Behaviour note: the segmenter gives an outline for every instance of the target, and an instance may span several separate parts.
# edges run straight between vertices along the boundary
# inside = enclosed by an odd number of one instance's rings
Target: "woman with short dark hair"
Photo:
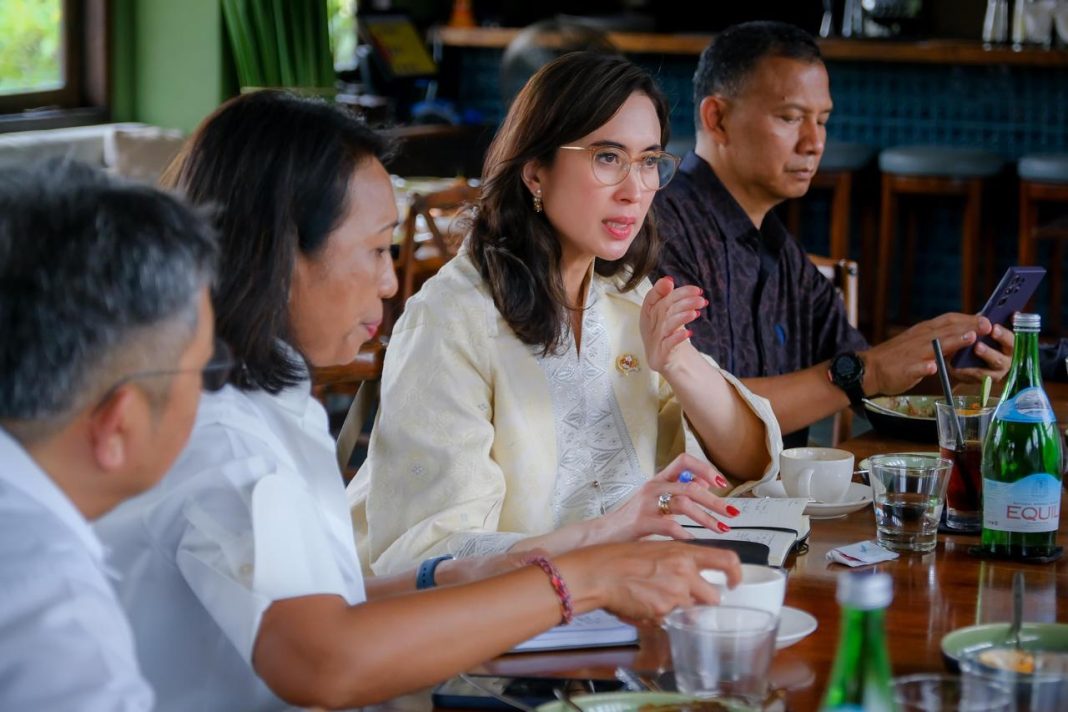
[[[658,239],[650,208],[653,194],[672,178],[679,159],[662,151],[668,139],[667,101],[647,73],[621,57],[578,52],[561,57],[540,69],[516,98],[486,157],[481,201],[466,247],[409,301],[391,336],[382,382],[382,404],[366,464],[350,487],[354,521],[361,532],[362,559],[378,573],[395,572],[429,556],[464,556],[539,547],[556,553],[589,543],[634,540],[653,534],[692,538],[669,514],[685,514],[707,527],[727,531],[732,510],[714,493],[775,475],[781,435],[769,405],[692,348],[686,326],[707,303],[696,288],[646,280],[656,260]],[[689,469],[699,483],[674,482],[682,469]]]
[[[573,614],[604,607],[630,618],[656,618],[675,606],[717,598],[698,573],[701,567],[723,568],[735,582],[739,573],[736,556],[686,546],[654,544],[590,548],[550,559],[543,554],[433,563],[392,577],[363,579],[325,410],[310,395],[308,367],[348,363],[377,329],[385,299],[397,289],[389,249],[398,217],[389,177],[380,161],[382,143],[368,128],[335,106],[262,91],[231,100],[203,123],[171,173],[174,184],[196,203],[215,206],[219,214],[222,259],[214,295],[218,333],[232,342],[238,369],[227,388],[203,396],[189,445],[158,488],[109,514],[98,528],[122,577],[116,587],[132,623],[143,671],[157,693],[158,710],[274,710],[288,705],[332,707],[360,706],[426,686],[499,654]],[[414,592],[438,582],[440,590]]]

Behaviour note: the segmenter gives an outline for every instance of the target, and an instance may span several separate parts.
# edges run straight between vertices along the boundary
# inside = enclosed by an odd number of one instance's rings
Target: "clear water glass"
[[[664,621],[664,627],[668,633],[678,691],[697,697],[745,701],[754,704],[765,699],[768,689],[768,674],[775,648],[779,618],[764,610],[732,606],[698,606],[674,610]]]
[[[932,673],[924,673],[894,678],[893,683],[893,695],[899,712],[1012,712],[1012,697],[1008,690],[992,681]]]
[[[938,527],[945,501],[952,461],[935,455],[897,454],[875,455],[870,458],[870,482],[872,489],[878,543],[886,549],[899,552],[930,552],[936,547]]]

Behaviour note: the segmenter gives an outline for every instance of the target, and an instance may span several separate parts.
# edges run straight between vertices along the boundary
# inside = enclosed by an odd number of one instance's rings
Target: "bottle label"
[[[1018,423],[1039,423],[1046,424],[1055,422],[1055,416],[1049,400],[1043,390],[1037,387],[1029,387],[1020,391],[1012,398],[1003,401],[999,404],[994,417],[1001,420]]]
[[[984,478],[983,483],[983,528],[992,530],[1025,533],[1035,533],[1055,531],[1059,528],[1061,481],[1050,473],[1035,473],[1010,483]]]

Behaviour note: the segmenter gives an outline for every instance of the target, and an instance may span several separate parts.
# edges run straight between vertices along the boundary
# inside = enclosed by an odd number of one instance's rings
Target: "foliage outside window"
[[[40,92],[60,89],[65,82],[62,61],[63,39],[63,0],[6,0],[0,4],[0,94]]]
[[[355,0],[326,0],[330,40],[335,68],[339,70],[352,69],[356,63],[356,5]]]

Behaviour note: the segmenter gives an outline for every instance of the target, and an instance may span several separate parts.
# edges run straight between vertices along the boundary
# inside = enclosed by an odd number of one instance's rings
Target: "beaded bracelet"
[[[548,576],[552,587],[560,601],[562,612],[561,624],[568,624],[573,620],[574,614],[571,597],[565,581],[559,571],[546,557],[539,556],[529,558],[525,563],[539,566]]]

